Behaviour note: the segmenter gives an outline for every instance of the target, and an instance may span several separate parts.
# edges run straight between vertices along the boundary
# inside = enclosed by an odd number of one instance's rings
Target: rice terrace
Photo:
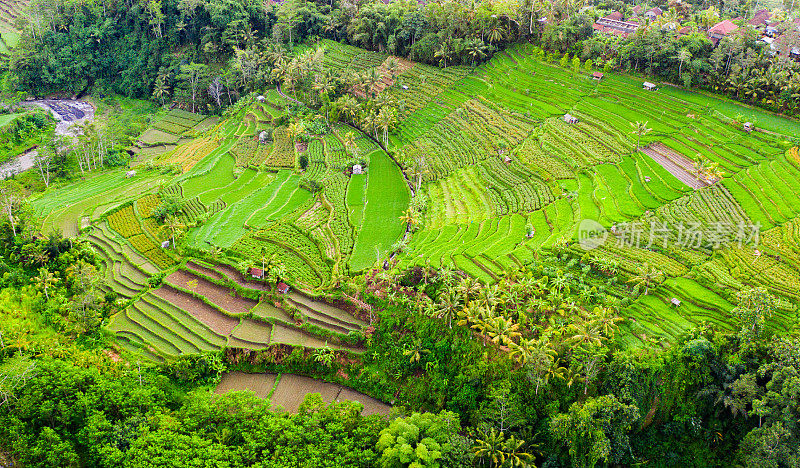
[[[794,6],[712,6],[678,2],[625,5],[600,2],[465,6],[457,2],[265,2],[151,2],[130,6],[1,0],[0,5],[0,91],[4,98],[0,129],[0,193],[0,407],[10,408],[0,428],[0,466],[187,466],[188,460],[230,466],[496,467],[691,466],[797,466],[800,447],[797,395],[800,310],[800,21]],[[31,409],[39,397],[59,410]]]

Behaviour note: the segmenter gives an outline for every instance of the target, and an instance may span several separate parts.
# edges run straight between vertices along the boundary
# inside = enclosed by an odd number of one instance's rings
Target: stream
[[[55,134],[74,138],[82,133],[78,125],[94,119],[94,109],[88,102],[77,100],[54,100],[46,99],[42,100],[27,101],[20,104],[26,107],[37,106],[49,111],[57,121]],[[36,157],[38,153],[34,147],[0,164],[0,180],[28,170],[34,167]]]

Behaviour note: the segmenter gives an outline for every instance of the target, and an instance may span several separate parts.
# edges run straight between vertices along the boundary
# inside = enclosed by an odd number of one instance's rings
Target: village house
[[[248,275],[249,273],[252,278],[259,279],[263,279],[264,277],[264,272],[261,268],[250,267],[248,270]]]
[[[718,23],[712,27],[708,29],[707,33],[709,38],[715,47],[716,47],[721,39],[728,36],[738,29],[738,26],[729,20],[725,20]]]
[[[596,32],[618,36],[625,38],[635,31],[640,27],[639,23],[624,21],[622,13],[618,11],[615,11],[608,15],[599,19],[593,24],[593,28]]]
[[[654,7],[647,11],[647,12],[643,15],[649,19],[647,20],[653,21],[663,14],[663,12],[660,8],[656,7]]]

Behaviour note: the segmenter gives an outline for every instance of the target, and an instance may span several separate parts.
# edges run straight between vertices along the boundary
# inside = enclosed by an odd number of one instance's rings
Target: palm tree
[[[488,319],[484,325],[484,329],[490,338],[492,342],[500,346],[507,346],[513,343],[515,339],[521,336],[519,324],[513,322],[512,318],[507,318],[500,316],[495,316]]]
[[[418,338],[416,338],[410,347],[405,347],[402,355],[410,356],[409,363],[418,363],[421,359],[422,355],[431,353],[431,351],[423,347],[421,340]]]
[[[155,83],[153,94],[154,97],[161,101],[161,104],[163,107],[165,98],[170,95],[169,87],[164,76],[158,76]]]
[[[441,293],[438,301],[436,302],[434,311],[437,317],[448,320],[448,327],[452,329],[452,320],[457,314],[462,305],[460,296],[456,291],[448,288],[448,289]]]
[[[652,282],[657,281],[663,276],[663,272],[660,271],[646,263],[644,263],[637,274],[628,281],[630,283],[635,283],[635,286],[644,287],[644,295],[648,295],[648,290]]]
[[[521,339],[519,345],[512,345],[512,351],[510,355],[515,358],[521,364],[527,368],[529,375],[536,383],[535,393],[538,394],[538,390],[541,384],[548,380],[548,372],[558,356],[557,352],[553,349],[548,338],[544,337],[538,340],[532,339]]]
[[[505,461],[502,467],[517,468],[528,468],[533,466],[533,455],[524,451],[525,440],[517,439],[513,435],[503,443],[503,451],[505,455]]]
[[[497,432],[493,427],[488,434],[482,431],[477,439],[473,448],[473,453],[476,459],[492,468],[499,468],[506,462],[506,454],[504,448],[505,438],[503,432]]]
[[[383,135],[383,143],[384,147],[388,147],[388,132],[390,128],[394,127],[397,121],[397,113],[396,109],[386,107],[382,107],[379,112],[376,119],[377,126],[382,129]]]
[[[390,56],[386,62],[385,67],[390,76],[390,80],[394,81],[395,76],[400,68],[400,62],[396,57]]]
[[[615,333],[619,328],[617,324],[618,323],[624,320],[616,314],[612,308],[606,307],[596,307],[591,315],[590,320],[591,326],[596,327],[605,336],[611,339],[613,339]]]
[[[447,61],[453,51],[451,46],[449,42],[443,42],[437,50],[434,55],[435,57],[439,58],[440,64],[441,62],[446,69],[447,66]]]
[[[486,56],[485,49],[486,51],[486,47],[482,40],[476,39],[471,41],[467,47],[468,53],[471,58],[471,65],[474,66],[476,61],[481,59]]]
[[[648,121],[643,122],[637,121],[635,123],[631,122],[630,124],[634,129],[632,133],[637,136],[637,141],[635,151],[639,151],[638,150],[640,146],[640,141],[641,137],[649,133],[652,129],[647,127]]]
[[[407,208],[399,218],[401,220],[406,224],[412,227],[418,225],[420,221],[417,217],[417,213],[411,208]]]
[[[356,99],[352,96],[348,95],[344,95],[337,100],[337,105],[341,113],[348,117],[351,123],[354,123],[360,113],[360,108]]]
[[[501,41],[505,37],[505,33],[502,27],[498,26],[490,30],[487,37],[488,42],[491,44]]]
[[[468,276],[463,278],[456,287],[456,290],[459,294],[465,301],[469,301],[471,299],[476,296],[481,289],[481,285],[476,278]]]
[[[161,229],[168,231],[170,235],[172,244],[172,248],[175,249],[175,242],[177,235],[179,235],[186,226],[174,215],[170,215],[165,221]]]
[[[35,282],[42,288],[47,300],[49,301],[49,288],[53,286],[58,283],[59,279],[51,272],[45,267],[41,267],[38,271],[38,276],[33,278],[34,282]]]

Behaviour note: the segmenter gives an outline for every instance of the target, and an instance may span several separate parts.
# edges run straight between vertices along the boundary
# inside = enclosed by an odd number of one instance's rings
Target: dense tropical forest
[[[800,125],[799,4],[700,1],[637,4],[615,1],[390,2],[209,0],[87,1],[0,0],[0,467],[397,467],[800,466]]]

